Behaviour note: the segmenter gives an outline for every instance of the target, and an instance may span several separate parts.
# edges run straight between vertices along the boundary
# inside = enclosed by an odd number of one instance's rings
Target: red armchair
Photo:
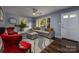
[[[7,29],[7,33],[3,33],[1,36],[3,43],[3,52],[8,53],[18,53],[31,52],[31,44],[27,42],[23,41],[21,41],[22,39],[22,35],[17,33],[18,32],[14,32],[14,28],[12,27],[8,27]],[[20,46],[21,44],[21,48]]]

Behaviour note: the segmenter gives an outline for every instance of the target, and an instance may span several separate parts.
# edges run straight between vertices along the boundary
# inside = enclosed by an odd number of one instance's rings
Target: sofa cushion
[[[23,41],[22,42],[21,40],[20,45],[23,46],[23,49],[27,49],[31,48],[31,44],[27,42]]]

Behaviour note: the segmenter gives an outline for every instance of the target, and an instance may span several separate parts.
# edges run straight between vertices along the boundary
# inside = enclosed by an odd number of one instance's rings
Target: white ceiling
[[[70,6],[3,6],[2,8],[7,12],[15,15],[24,16],[32,17],[37,17],[48,14],[49,13],[55,12],[62,9],[68,8]],[[39,10],[43,13],[40,15],[38,15],[34,16],[32,13],[33,10],[32,9],[34,8]]]

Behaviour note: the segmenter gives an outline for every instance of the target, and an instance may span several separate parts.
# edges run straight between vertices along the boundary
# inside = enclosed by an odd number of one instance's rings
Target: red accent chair
[[[7,33],[3,33],[1,36],[3,43],[3,52],[6,53],[20,53],[31,52],[31,44],[27,42],[23,41],[21,41],[22,39],[22,35],[17,33],[18,32],[14,32],[14,28],[12,27],[8,27],[7,29]],[[20,47],[21,44],[22,47]]]

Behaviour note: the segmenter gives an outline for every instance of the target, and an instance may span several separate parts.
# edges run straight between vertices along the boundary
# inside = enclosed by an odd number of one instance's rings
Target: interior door
[[[62,14],[61,17],[61,37],[64,38],[68,38],[68,30],[69,18],[69,13],[64,13],[66,14]]]
[[[69,37],[67,38],[77,41],[79,41],[79,32],[78,19],[78,11],[73,11],[75,12],[70,12],[69,15]]]
[[[79,23],[78,25],[79,21],[79,16],[78,18],[79,12],[78,11],[75,11],[71,12],[65,13],[61,15],[61,37],[66,38],[77,41],[79,41]]]

